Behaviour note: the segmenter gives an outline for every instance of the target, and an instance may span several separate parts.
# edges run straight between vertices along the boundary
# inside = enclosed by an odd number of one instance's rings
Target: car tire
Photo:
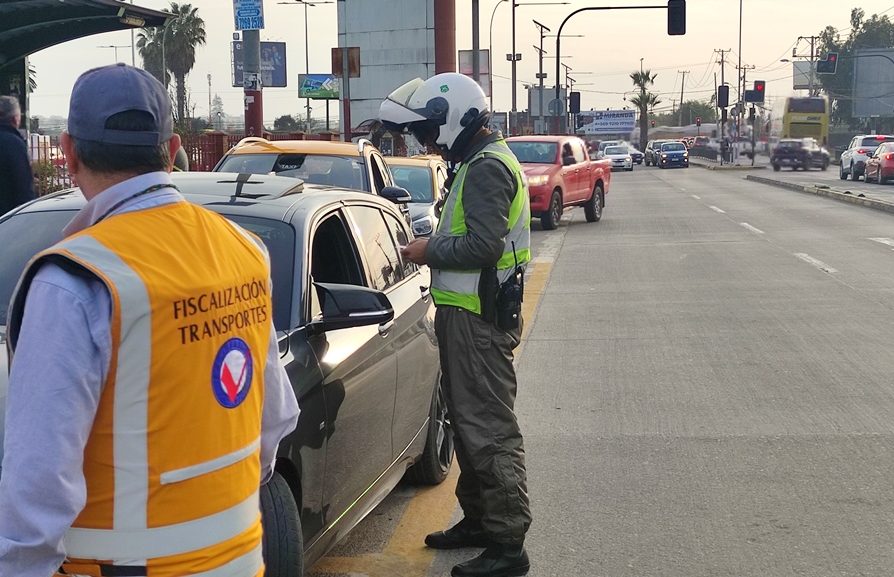
[[[444,481],[447,477],[453,462],[454,448],[453,432],[447,411],[446,398],[439,383],[434,393],[428,422],[426,443],[422,455],[407,471],[405,478],[411,483],[419,485],[437,485]]]
[[[781,170],[781,166],[777,164],[773,164],[773,169],[775,172],[779,172]]]
[[[553,191],[548,209],[541,216],[541,223],[544,230],[554,230],[556,229],[561,218],[562,209],[561,204],[561,196],[558,189]]]
[[[839,171],[839,176],[840,180],[846,181],[848,177],[848,173],[844,171],[844,167],[843,164],[840,164]]]
[[[624,170],[629,172],[633,171],[633,167],[632,166],[626,169]]]
[[[585,217],[587,222],[597,222],[601,220],[604,207],[604,192],[601,186],[597,183],[590,198],[584,206]]]
[[[826,161],[823,161],[823,162],[820,168],[821,168],[822,171],[826,171],[828,169],[829,165],[830,164]]]
[[[302,530],[297,505],[288,482],[278,473],[274,473],[270,481],[260,488],[260,501],[263,530],[262,544],[265,567],[265,577],[301,577],[304,572],[304,548]]]

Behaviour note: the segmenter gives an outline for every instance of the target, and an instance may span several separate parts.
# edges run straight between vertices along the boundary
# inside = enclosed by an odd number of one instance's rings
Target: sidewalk
[[[695,157],[690,156],[690,165],[697,166],[710,170],[729,170],[733,171],[752,170],[763,170],[767,168],[766,159],[765,157],[758,156],[755,161],[755,165],[751,166],[751,160],[746,157],[740,158],[738,162],[733,164],[725,163],[722,166],[718,161],[710,160],[706,158]]]

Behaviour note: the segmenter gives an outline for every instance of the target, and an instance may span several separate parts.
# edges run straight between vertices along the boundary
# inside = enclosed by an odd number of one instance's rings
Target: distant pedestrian
[[[21,112],[18,100],[11,96],[0,96],[0,215],[4,214],[18,206],[35,198],[33,186],[33,176],[26,141],[18,129],[21,121]]]

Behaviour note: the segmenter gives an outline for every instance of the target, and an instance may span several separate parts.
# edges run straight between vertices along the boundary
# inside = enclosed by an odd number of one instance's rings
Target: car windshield
[[[667,144],[662,144],[661,148],[662,152],[672,151],[670,152],[682,151],[686,150],[685,144],[680,143],[665,143]]]
[[[22,212],[0,223],[0,302],[9,303],[14,289],[27,263],[34,255],[62,239],[61,229],[76,215],[75,211]],[[273,284],[273,319],[277,330],[287,330],[289,326],[291,300],[288,295],[296,294],[292,286],[295,239],[294,231],[291,226],[280,221],[243,216],[225,215],[229,218],[260,237],[267,247],[271,258],[271,273]],[[4,305],[0,310],[0,325],[5,326],[7,322],[7,309]]]
[[[227,156],[215,170],[217,172],[225,172],[259,174],[274,174],[281,176],[299,178],[309,183],[368,191],[366,172],[362,158],[328,155],[288,153],[290,154],[234,154]]]
[[[553,142],[513,141],[508,141],[508,145],[520,163],[534,163],[553,164],[557,156],[557,144]]]
[[[870,137],[864,137],[861,142],[860,147],[870,147],[875,148],[880,144],[884,142],[890,142],[894,141],[894,136],[874,136]]]
[[[781,148],[801,148],[803,143],[797,140],[781,140],[778,145]]]
[[[610,146],[605,149],[605,154],[610,155],[625,155],[629,152],[627,148],[620,146]]]
[[[422,203],[430,203],[434,201],[433,187],[431,170],[425,166],[396,166],[392,164],[390,166],[396,184],[401,187],[406,189],[410,194],[413,202]]]

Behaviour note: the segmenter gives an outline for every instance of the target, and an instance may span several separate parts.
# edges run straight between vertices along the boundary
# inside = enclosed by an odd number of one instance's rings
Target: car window
[[[582,142],[578,141],[572,141],[572,152],[576,162],[580,163],[584,162],[586,158],[582,144]]]
[[[439,165],[437,169],[437,191],[439,195],[443,196],[445,187],[446,186],[447,176],[445,169]]]
[[[0,325],[7,325],[7,306],[17,283],[27,263],[34,255],[61,240],[63,227],[75,216],[75,211],[49,211],[51,212],[23,213],[15,215],[0,223],[0,304]]]
[[[331,155],[307,154],[272,154],[233,154],[225,157],[215,171],[224,172],[259,174],[275,174],[279,176],[299,178],[309,183],[368,191],[363,160],[359,157],[347,157]]]
[[[431,172],[428,166],[392,166],[391,169],[396,185],[406,189],[410,194],[413,202],[426,203],[430,203],[434,201],[434,193]]]
[[[299,287],[293,287],[295,256],[295,232],[291,225],[277,220],[237,215],[224,215],[225,217],[258,236],[264,243],[270,256],[271,278],[273,285],[272,297],[273,303],[273,321],[277,330],[290,330],[290,318],[292,297]]]
[[[507,144],[520,163],[539,163],[550,164],[554,163],[557,155],[557,144],[550,142],[510,141]]]
[[[629,150],[625,147],[617,146],[613,146],[611,147],[607,147],[605,151],[606,155],[628,154]]]
[[[356,245],[340,213],[336,212],[324,218],[316,227],[311,242],[311,259],[310,275],[313,282],[366,286]],[[321,312],[319,294],[311,290],[310,319],[317,318]]]
[[[407,230],[405,223],[401,221],[389,213],[385,213],[386,224],[392,234],[392,238],[399,247],[408,245],[410,241],[410,236]],[[405,278],[411,275],[418,270],[417,265],[403,259],[398,251],[398,258],[400,259],[403,277]]]
[[[661,151],[682,151],[686,149],[685,145],[681,143],[666,143],[661,146]]]
[[[381,193],[382,189],[388,185],[390,179],[389,179],[382,163],[378,162],[375,155],[370,155],[370,166],[373,182],[373,189],[377,194]]]
[[[369,272],[373,284],[373,288],[384,291],[391,287],[404,278],[401,261],[396,245],[379,209],[366,206],[355,206],[347,208],[355,224],[357,237],[366,255]]]
[[[894,137],[888,136],[874,136],[863,138],[861,143],[858,145],[854,145],[854,147],[860,146],[863,147],[871,147],[878,146],[880,142],[889,142],[894,141]]]

